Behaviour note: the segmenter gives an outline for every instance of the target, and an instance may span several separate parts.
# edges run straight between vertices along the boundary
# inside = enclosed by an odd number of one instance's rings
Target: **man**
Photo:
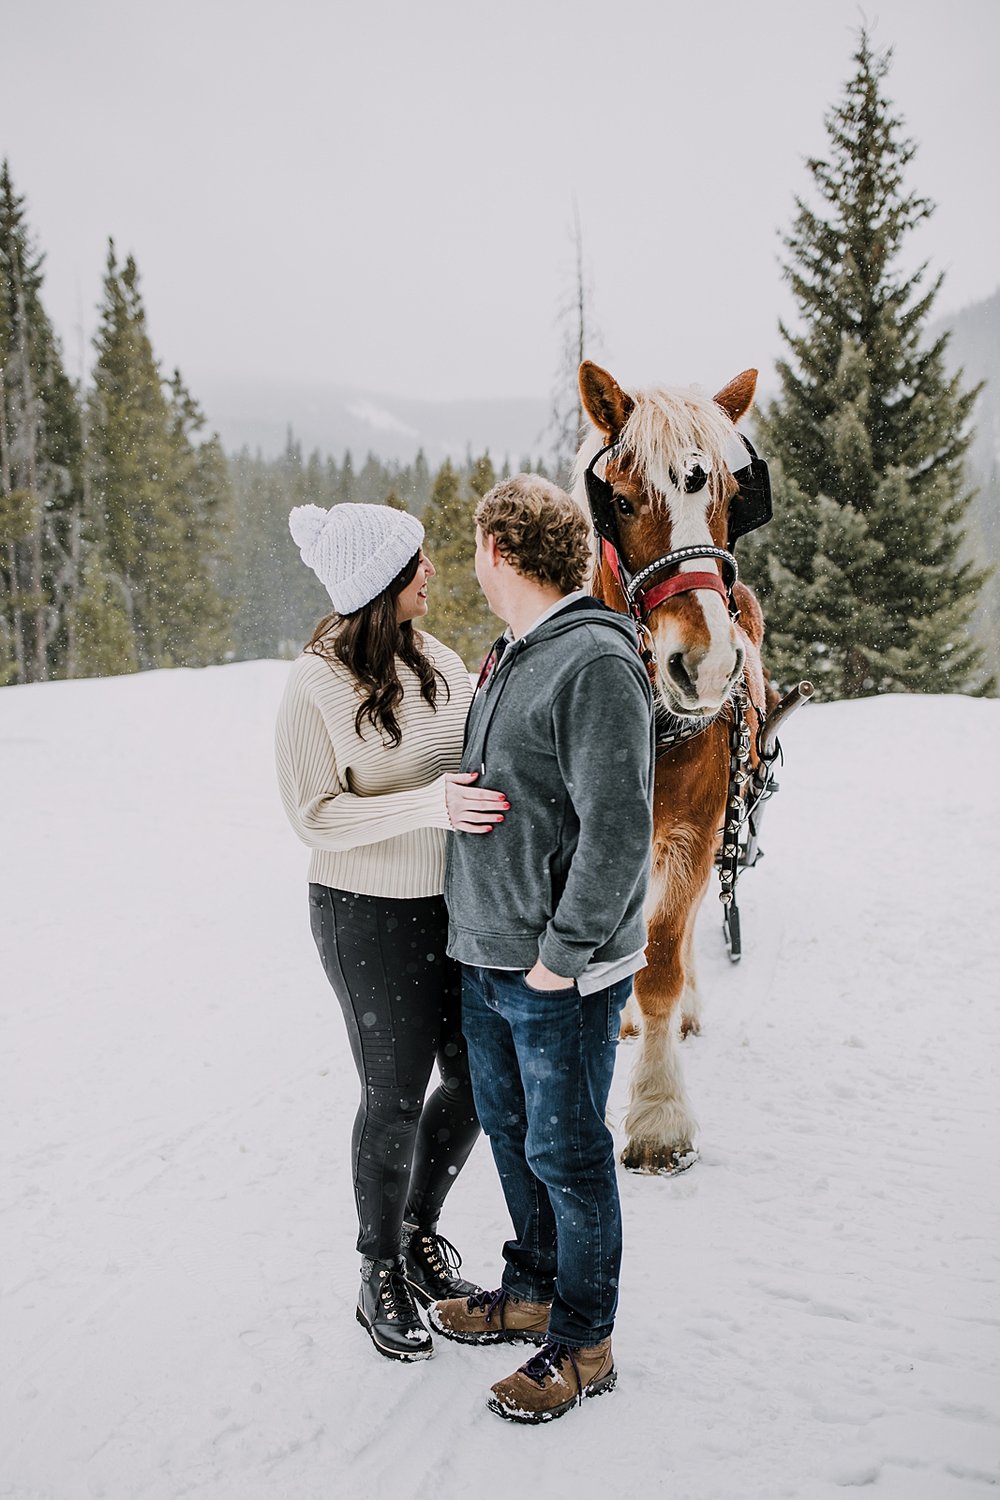
[[[515,1233],[503,1250],[505,1269],[499,1290],[436,1303],[429,1317],[440,1334],[466,1343],[525,1342],[543,1346],[521,1369],[492,1387],[490,1409],[514,1421],[539,1422],[560,1416],[578,1401],[611,1389],[616,1379],[611,1347],[621,1253],[621,1218],[612,1140],[604,1122],[621,1014],[647,937],[642,912],[650,858],[652,775],[651,691],[631,622],[581,591],[590,563],[590,526],[568,495],[538,476],[519,475],[490,490],[477,507],[476,573],[491,610],[508,625],[487,661],[469,716],[460,782],[486,787],[472,830],[450,835],[445,891],[449,909],[449,953],[463,963],[463,1018],[478,1113],[492,1146]],[[506,793],[511,810],[498,816],[495,790]],[[464,820],[456,800],[452,823]]]

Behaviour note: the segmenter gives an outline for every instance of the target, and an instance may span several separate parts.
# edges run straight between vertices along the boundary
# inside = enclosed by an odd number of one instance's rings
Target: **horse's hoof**
[[[701,1028],[700,1021],[695,1017],[691,1017],[683,1015],[681,1019],[680,1028],[680,1036],[682,1040],[686,1039],[689,1035],[698,1037],[701,1033]]]
[[[651,1142],[629,1141],[623,1151],[620,1159],[626,1170],[643,1174],[674,1176],[690,1169],[698,1159],[698,1153],[695,1148],[689,1145],[673,1147]]]

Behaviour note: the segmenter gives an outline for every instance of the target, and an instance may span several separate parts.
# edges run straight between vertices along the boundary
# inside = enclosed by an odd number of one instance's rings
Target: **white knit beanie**
[[[296,507],[289,514],[289,529],[305,563],[315,572],[327,590],[335,610],[344,616],[360,609],[388,587],[421,546],[425,530],[417,518],[386,505],[343,503],[326,510],[311,504]]]

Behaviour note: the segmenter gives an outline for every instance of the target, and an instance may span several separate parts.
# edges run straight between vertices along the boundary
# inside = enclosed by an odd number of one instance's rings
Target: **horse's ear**
[[[714,400],[726,413],[734,424],[749,410],[754,398],[758,373],[757,369],[751,368],[742,372],[734,378],[715,395]]]
[[[611,375],[593,362],[587,360],[581,364],[579,372],[579,388],[583,406],[594,425],[603,431],[609,439],[615,439],[626,423],[634,405],[632,398],[622,390]]]

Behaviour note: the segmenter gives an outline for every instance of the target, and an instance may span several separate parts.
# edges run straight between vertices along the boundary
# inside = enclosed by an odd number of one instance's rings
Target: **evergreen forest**
[[[89,376],[74,383],[44,304],[44,262],[7,162],[0,169],[0,686],[295,654],[330,607],[324,590],[300,560],[286,527],[291,506],[351,501],[402,506],[422,517],[436,572],[428,626],[475,668],[499,627],[479,593],[472,566],[475,503],[501,476],[487,453],[446,461],[433,472],[421,451],[408,463],[304,453],[291,430],[281,456],[225,452],[179,371],[163,372],[151,343],[137,262],[109,241]],[[826,697],[853,697],[890,691],[991,692],[996,656],[987,650],[995,599],[966,462],[978,389],[949,365],[948,330],[930,320],[942,279],[904,254],[909,236],[934,208],[907,180],[914,150],[885,90],[891,55],[876,53],[862,28],[844,94],[826,116],[827,152],[807,163],[808,182],[784,241],[785,267],[799,317],[781,331],[787,354],[778,364],[779,394],[756,418],[755,441],[771,462],[776,521],[740,544],[743,571],[761,594],[768,622],[767,662],[778,685],[811,676]],[[585,334],[581,278],[579,340],[570,340],[561,432],[580,423],[572,377]],[[551,465],[565,479],[572,431]]]
[[[430,469],[421,451],[410,464],[386,463],[370,452],[358,468],[350,456],[304,455],[292,432],[279,458],[244,451],[226,456],[180,372],[163,373],[151,344],[136,262],[109,243],[90,381],[84,390],[71,381],[43,301],[43,257],[34,244],[24,205],[6,161],[0,169],[0,685],[126,673],[145,669],[295,655],[330,605],[314,574],[303,566],[287,530],[288,511],[300,503],[328,506],[347,501],[403,506],[424,518],[438,573],[431,628],[477,663],[497,631],[472,573],[475,504],[498,477],[488,454]]]

